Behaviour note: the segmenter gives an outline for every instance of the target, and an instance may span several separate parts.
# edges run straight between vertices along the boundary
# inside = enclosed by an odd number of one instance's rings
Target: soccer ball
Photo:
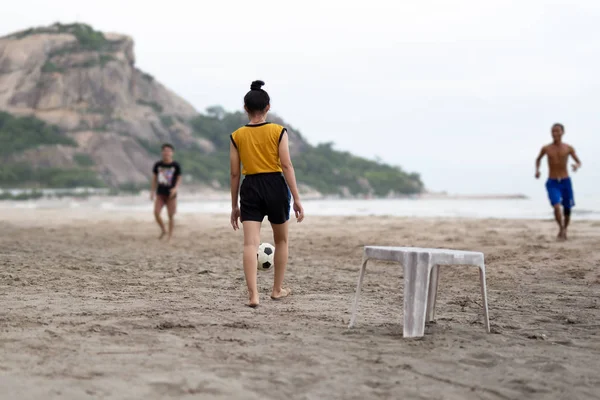
[[[275,247],[268,243],[261,243],[258,249],[257,255],[258,263],[258,270],[269,270],[273,268],[274,262],[274,257]]]

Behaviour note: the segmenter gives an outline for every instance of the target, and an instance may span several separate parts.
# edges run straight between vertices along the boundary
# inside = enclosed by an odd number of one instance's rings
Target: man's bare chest
[[[564,162],[568,159],[569,153],[569,146],[565,146],[557,147],[552,146],[547,149],[547,155],[550,161],[553,162]]]

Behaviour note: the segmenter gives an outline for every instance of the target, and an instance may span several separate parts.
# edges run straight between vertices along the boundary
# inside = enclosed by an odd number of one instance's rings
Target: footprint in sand
[[[533,382],[529,382],[524,379],[514,379],[508,382],[508,386],[524,394],[545,393],[549,393],[550,390],[543,388],[539,386]]]
[[[561,364],[548,357],[536,357],[536,358],[525,362],[525,365],[530,367],[534,370],[547,373],[560,372],[564,371],[568,369]]]
[[[501,357],[496,354],[489,352],[475,352],[477,353],[472,353],[466,358],[459,360],[459,363],[472,366],[479,367],[491,368],[496,366]]]
[[[222,391],[216,388],[209,387],[206,385],[201,384],[195,385],[191,385],[184,380],[178,383],[172,382],[153,382],[149,384],[155,391],[164,396],[173,397],[177,397],[189,395],[223,395]]]

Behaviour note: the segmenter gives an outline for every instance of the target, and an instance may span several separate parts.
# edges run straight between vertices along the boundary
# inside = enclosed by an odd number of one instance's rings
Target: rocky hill
[[[188,182],[200,182],[217,187],[226,185],[228,177],[227,145],[229,133],[245,122],[243,113],[227,113],[219,107],[212,107],[202,115],[184,100],[136,67],[133,40],[125,35],[99,32],[84,24],[56,24],[49,27],[31,29],[0,38],[0,143],[4,144],[0,157],[0,186],[50,186],[54,187],[85,186],[106,186],[115,187],[147,185],[151,163],[156,160],[159,143],[171,141],[177,148]],[[417,174],[407,174],[399,169],[337,152],[328,144],[315,147],[308,144],[296,130],[290,127],[290,142],[300,182],[326,193],[365,193],[380,194],[421,192],[423,186]],[[276,122],[285,123],[274,116]]]

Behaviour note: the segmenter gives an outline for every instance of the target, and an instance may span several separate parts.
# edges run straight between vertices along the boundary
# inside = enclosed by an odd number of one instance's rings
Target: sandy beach
[[[180,215],[174,244],[157,242],[158,231],[149,214],[83,210],[33,210],[1,209],[0,218],[0,399],[453,399],[600,399],[600,221],[574,221],[568,243],[555,242],[556,228],[553,221],[383,218],[379,217],[309,218],[302,224],[291,224],[290,265],[286,281],[295,293],[280,303],[268,299],[273,272],[260,272],[261,308],[248,309],[241,263],[242,234],[232,232],[227,215]],[[473,267],[442,268],[436,322],[427,326],[425,338],[413,340],[402,339],[402,269],[394,264],[372,263],[367,273],[356,329],[347,329],[363,244],[439,247],[483,251],[486,256],[492,334],[486,334],[482,322],[478,274]],[[272,242],[270,229],[265,225],[262,240]]]

